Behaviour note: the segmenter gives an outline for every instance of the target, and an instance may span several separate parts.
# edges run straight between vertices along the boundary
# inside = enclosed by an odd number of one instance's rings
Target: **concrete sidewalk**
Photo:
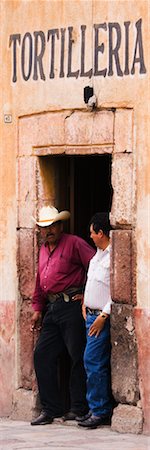
[[[77,425],[70,422],[63,424],[59,420],[50,425],[32,427],[28,422],[14,421],[7,419],[0,419],[0,450],[47,450],[45,449],[54,450],[58,450],[62,449],[69,450],[116,450],[150,450],[150,440],[149,436],[128,434],[121,434],[111,431],[111,427],[100,427],[94,430],[90,430],[80,429]]]

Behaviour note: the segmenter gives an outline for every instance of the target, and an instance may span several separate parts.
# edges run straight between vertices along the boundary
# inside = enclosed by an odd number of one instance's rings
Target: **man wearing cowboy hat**
[[[80,420],[85,419],[88,413],[88,407],[86,399],[86,379],[83,361],[83,356],[85,345],[85,329],[84,320],[82,316],[81,297],[82,290],[85,283],[86,273],[90,260],[95,253],[94,249],[87,244],[82,238],[69,234],[63,233],[63,221],[69,219],[70,213],[67,211],[58,212],[58,210],[52,206],[42,207],[39,213],[39,220],[35,222],[41,231],[44,242],[40,249],[38,269],[35,290],[33,296],[33,305],[34,313],[32,319],[31,332],[36,327],[46,304],[46,313],[42,325],[41,333],[37,343],[34,355],[34,362],[42,408],[42,412],[38,418],[32,420],[31,425],[38,425],[52,423],[53,419],[57,417],[61,417],[63,413],[58,386],[57,373],[57,364],[58,358],[65,344],[71,359],[70,392],[70,400],[71,408],[69,412],[64,416],[64,420]]]

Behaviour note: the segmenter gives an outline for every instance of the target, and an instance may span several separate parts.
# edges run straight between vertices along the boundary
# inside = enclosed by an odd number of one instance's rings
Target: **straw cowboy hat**
[[[41,227],[45,227],[53,224],[54,222],[68,220],[70,217],[70,212],[65,210],[60,212],[54,207],[52,206],[43,206],[39,211],[39,217],[38,222],[34,217],[33,219],[36,224]]]

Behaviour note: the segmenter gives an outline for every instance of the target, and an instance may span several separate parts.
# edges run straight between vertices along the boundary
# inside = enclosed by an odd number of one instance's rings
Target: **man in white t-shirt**
[[[90,222],[90,236],[97,248],[97,252],[93,257],[90,262],[84,296],[84,308],[86,312],[86,319],[87,341],[84,357],[84,361],[87,377],[87,398],[90,410],[90,416],[85,420],[78,423],[80,426],[88,428],[96,428],[97,426],[110,424],[112,412],[111,374],[110,369],[110,354],[111,350],[110,335],[110,315],[112,302],[110,292],[110,248],[109,235],[110,229],[109,214],[106,212],[102,213],[96,213],[92,218]]]

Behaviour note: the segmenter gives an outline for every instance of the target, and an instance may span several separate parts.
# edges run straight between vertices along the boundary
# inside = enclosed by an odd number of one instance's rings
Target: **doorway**
[[[104,154],[106,155],[77,156],[61,155],[57,156],[53,155],[40,157],[39,160],[42,182],[45,190],[45,199],[46,203],[53,195],[54,205],[60,211],[66,209],[70,211],[71,215],[70,221],[63,222],[64,231],[69,233],[76,234],[86,240],[90,245],[94,245],[89,236],[88,224],[94,212],[111,211],[112,196],[111,175],[111,154]],[[64,412],[68,411],[70,406],[69,393],[70,359],[65,347],[59,359],[58,370],[58,375],[60,390]]]

